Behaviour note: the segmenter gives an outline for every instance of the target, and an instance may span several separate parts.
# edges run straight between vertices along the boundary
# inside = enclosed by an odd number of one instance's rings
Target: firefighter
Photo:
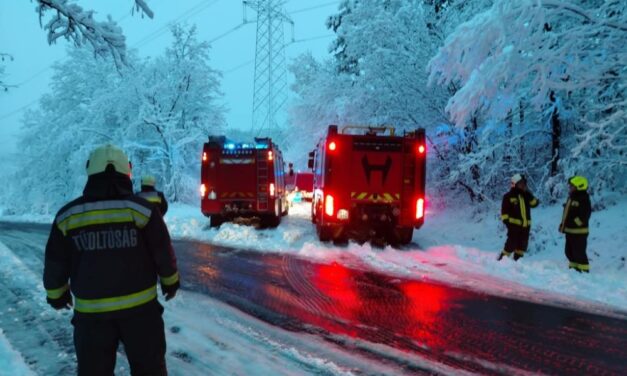
[[[531,209],[537,206],[539,202],[528,189],[525,177],[520,174],[515,174],[511,179],[511,189],[503,196],[501,212],[501,219],[507,228],[507,239],[503,249],[498,258],[499,261],[505,256],[509,257],[513,253],[514,261],[524,256],[528,246],[531,222]]]
[[[141,191],[137,195],[158,206],[162,215],[165,216],[168,209],[168,204],[166,199],[163,193],[155,189],[156,181],[155,177],[150,175],[144,175],[141,179]]]
[[[168,231],[156,207],[140,197],[133,195],[129,160],[122,150],[112,145],[97,147],[90,155],[86,167],[88,178],[82,196],[62,207],[55,217],[46,247],[43,281],[47,294],[47,302],[57,310],[75,307],[72,320],[79,375],[113,375],[118,344],[122,340],[132,374],[166,375],[165,353],[166,349],[162,306],[157,299],[157,283],[159,282],[166,301],[174,297],[180,285],[175,256]]]
[[[588,225],[591,214],[591,207],[589,195],[587,194],[588,182],[586,178],[582,176],[574,176],[569,179],[569,197],[565,205],[559,231],[565,234],[565,253],[568,260],[570,269],[574,269],[579,272],[589,272],[589,261],[586,252],[589,230]]]

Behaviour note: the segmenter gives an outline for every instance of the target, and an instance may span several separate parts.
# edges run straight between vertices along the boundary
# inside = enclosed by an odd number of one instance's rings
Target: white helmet
[[[525,181],[525,179],[524,175],[520,174],[517,173],[511,177],[511,182],[512,186],[514,186],[518,183],[522,181]]]
[[[86,167],[88,176],[103,172],[105,171],[108,165],[112,165],[117,172],[130,176],[131,172],[131,165],[127,156],[121,149],[111,144],[107,144],[97,148],[91,152]]]

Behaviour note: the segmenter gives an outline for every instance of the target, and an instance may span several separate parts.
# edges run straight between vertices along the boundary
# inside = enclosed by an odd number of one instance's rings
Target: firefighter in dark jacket
[[[498,258],[499,261],[505,256],[509,257],[513,252],[515,261],[524,256],[528,246],[531,222],[531,209],[537,206],[539,202],[528,189],[525,177],[520,174],[515,174],[511,179],[511,189],[503,197],[501,211],[501,219],[507,228],[507,239],[505,243],[504,248]]]
[[[74,342],[78,363],[78,375],[113,375],[118,344],[122,341],[133,374],[166,375],[165,353],[166,349],[162,306],[157,299],[157,285],[159,281],[165,300],[173,299],[179,287],[179,276],[169,234],[161,215],[152,204],[132,194],[131,165],[123,151],[112,145],[106,145],[93,150],[87,163],[88,179],[82,195],[61,208],[54,220],[46,247],[43,281],[47,294],[47,302],[56,309],[68,309],[74,306]]]
[[[163,216],[165,215],[168,209],[168,204],[163,193],[155,189],[156,181],[155,176],[145,175],[141,179],[141,190],[137,195],[141,197],[154,204],[158,206]]]
[[[582,176],[574,176],[569,179],[569,197],[565,205],[559,231],[565,234],[566,239],[565,246],[565,254],[569,261],[569,268],[574,269],[580,272],[589,272],[589,262],[586,251],[589,231],[589,219],[591,215],[591,205],[589,196],[587,192],[588,182],[586,178]]]

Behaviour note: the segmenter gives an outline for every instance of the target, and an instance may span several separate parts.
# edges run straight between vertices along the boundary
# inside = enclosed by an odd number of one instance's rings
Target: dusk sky
[[[229,109],[227,120],[229,126],[246,129],[251,127],[256,24],[252,23],[235,28],[243,22],[243,6],[241,0],[147,0],[155,15],[153,19],[137,14],[131,15],[133,0],[119,0],[97,1],[77,0],[75,4],[97,11],[96,20],[104,20],[108,14],[124,29],[128,48],[138,50],[141,56],[152,56],[161,54],[171,41],[168,24],[178,22],[197,25],[199,39],[209,41],[219,38],[212,43],[211,65],[224,73],[222,84],[225,104]],[[17,85],[6,93],[0,93],[0,157],[5,160],[16,152],[16,135],[19,131],[23,111],[29,108],[35,108],[41,95],[47,92],[54,62],[63,59],[70,44],[63,39],[53,45],[48,45],[46,32],[40,27],[35,3],[30,1],[0,0],[0,52],[13,55],[14,61],[5,61],[5,79],[8,84]],[[308,50],[318,57],[326,56],[332,33],[325,28],[325,19],[337,10],[339,1],[319,0],[287,0],[284,7],[295,23],[294,39],[298,42],[288,45],[286,52],[288,60]],[[257,14],[248,8],[246,14],[249,21],[254,20]],[[291,39],[290,27],[285,27],[286,42]]]

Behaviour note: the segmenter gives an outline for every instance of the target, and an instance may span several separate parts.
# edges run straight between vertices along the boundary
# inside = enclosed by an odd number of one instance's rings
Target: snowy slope
[[[17,375],[28,376],[35,374],[28,368],[19,352],[12,348],[12,347],[4,335],[2,329],[0,329],[0,376],[9,375]]]
[[[497,263],[496,258],[504,243],[505,230],[499,220],[498,209],[483,215],[471,214],[473,210],[455,209],[428,212],[425,226],[414,233],[413,243],[400,250],[389,247],[382,249],[374,248],[368,244],[360,245],[352,243],[345,247],[338,247],[318,241],[309,218],[309,207],[305,204],[296,205],[276,230],[257,230],[250,226],[227,223],[216,229],[208,228],[208,221],[196,207],[173,205],[165,218],[174,237],[193,239],[229,246],[257,250],[261,252],[284,252],[325,262],[337,261],[354,268],[371,268],[398,275],[438,280],[477,290],[486,290],[495,294],[575,307],[596,312],[627,311],[627,275],[625,268],[627,229],[623,216],[627,208],[627,200],[623,199],[615,205],[592,214],[588,253],[591,265],[591,274],[583,275],[567,269],[567,262],[563,253],[564,239],[557,231],[562,209],[560,205],[538,208],[532,213],[534,222],[528,255],[518,263],[508,259]]]

